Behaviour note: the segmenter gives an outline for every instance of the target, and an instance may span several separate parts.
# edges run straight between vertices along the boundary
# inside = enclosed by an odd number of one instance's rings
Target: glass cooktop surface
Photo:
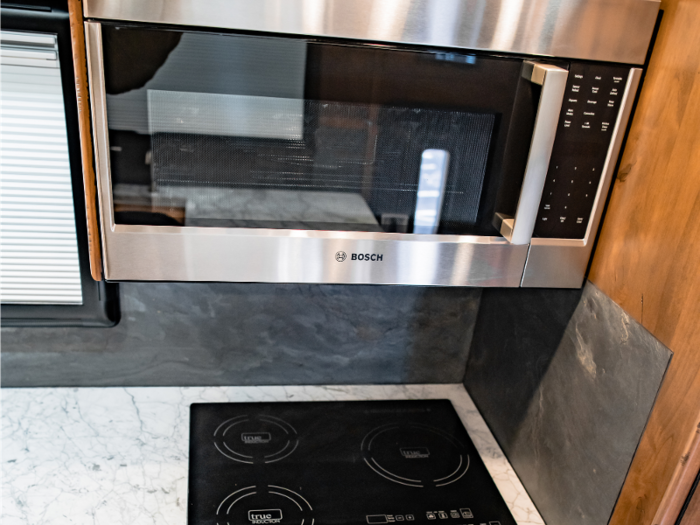
[[[191,409],[188,517],[189,525],[381,525],[385,524],[484,525],[512,525],[516,524],[452,405],[449,400],[410,400],[406,401],[243,403],[192,404]]]

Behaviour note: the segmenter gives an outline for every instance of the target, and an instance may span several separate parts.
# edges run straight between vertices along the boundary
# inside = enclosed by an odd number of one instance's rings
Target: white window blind
[[[51,34],[0,32],[1,129],[0,134],[0,300],[6,304],[82,304],[82,296],[64,106],[56,37]]]

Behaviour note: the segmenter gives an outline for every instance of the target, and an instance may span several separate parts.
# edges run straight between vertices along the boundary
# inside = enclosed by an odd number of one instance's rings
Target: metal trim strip
[[[85,18],[207,27],[423,45],[546,56],[551,56],[636,64],[643,64],[660,6],[660,0],[453,0],[438,2],[431,0],[315,0],[179,0],[157,1],[129,0],[84,0]]]

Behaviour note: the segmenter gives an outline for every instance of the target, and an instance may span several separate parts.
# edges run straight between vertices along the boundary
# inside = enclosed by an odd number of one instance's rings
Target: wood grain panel
[[[101,281],[102,277],[100,242],[97,214],[96,183],[93,161],[93,147],[91,133],[88,81],[82,5],[82,0],[68,0],[69,16],[77,100],[80,139],[87,224],[88,245],[91,275],[94,280]]]
[[[697,525],[700,521],[700,490],[697,488],[687,508],[680,525]]]
[[[667,488],[653,521],[654,524],[675,525],[689,494],[689,489],[694,483],[700,470],[700,417],[696,417],[698,422],[681,458],[677,464],[672,478]]]
[[[700,234],[700,133],[700,3],[696,0],[670,0],[661,2],[665,13],[610,203],[589,278],[675,353],[611,521],[611,525],[650,525],[653,520],[694,427],[700,404]],[[670,489],[689,492],[679,485]]]

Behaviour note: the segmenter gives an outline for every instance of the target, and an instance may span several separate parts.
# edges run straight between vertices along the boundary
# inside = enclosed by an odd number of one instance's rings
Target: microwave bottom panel
[[[334,238],[325,238],[330,232],[287,231],[284,237],[279,230],[245,230],[214,228],[188,228],[189,234],[176,227],[118,226],[106,233],[105,278],[114,281],[139,281],[143,280],[354,284],[388,284],[454,286],[519,287],[528,252],[528,245],[513,245],[498,237],[454,237],[422,235],[420,240],[399,240],[395,234],[374,234],[372,240],[352,232],[332,232]]]

